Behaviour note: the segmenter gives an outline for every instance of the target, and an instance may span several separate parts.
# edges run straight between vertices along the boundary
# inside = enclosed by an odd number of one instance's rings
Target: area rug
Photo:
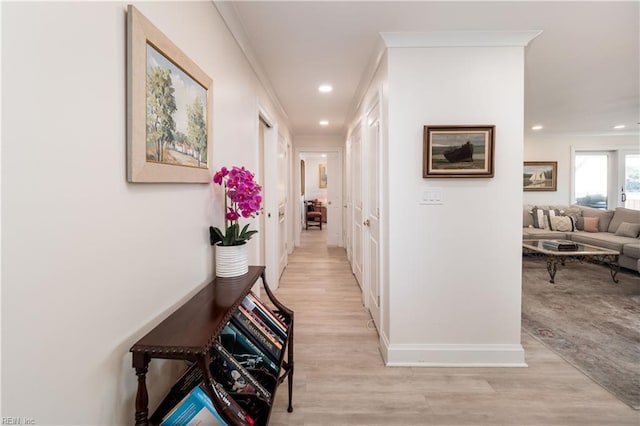
[[[555,284],[550,284],[545,259],[523,257],[523,292],[522,323],[525,330],[578,369],[634,409],[640,410],[640,277],[637,273],[623,272],[618,274],[619,283],[614,284],[607,266],[588,263],[570,262],[559,268],[555,278]]]

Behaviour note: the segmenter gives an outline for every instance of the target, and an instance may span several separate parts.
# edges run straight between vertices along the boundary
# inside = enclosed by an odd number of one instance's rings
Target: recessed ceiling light
[[[318,89],[321,93],[328,93],[332,91],[333,89],[333,87],[331,85],[327,84],[322,84],[324,85],[320,85]]]
[[[541,125],[535,125],[530,128],[533,130],[539,130],[543,129],[543,126]]]
[[[625,127],[625,125],[621,124],[617,125],[616,125],[612,128],[615,129],[624,129]]]
[[[322,126],[327,126],[329,123],[329,121],[327,120],[322,120],[318,123]]]

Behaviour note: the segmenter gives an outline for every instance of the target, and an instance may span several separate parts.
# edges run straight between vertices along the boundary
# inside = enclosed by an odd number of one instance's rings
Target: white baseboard
[[[518,344],[417,344],[392,345],[385,339],[381,339],[381,353],[387,366],[418,367],[526,367],[524,348]]]

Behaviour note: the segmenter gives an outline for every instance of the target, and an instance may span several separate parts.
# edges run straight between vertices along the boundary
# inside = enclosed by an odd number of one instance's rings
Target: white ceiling
[[[380,32],[487,31],[543,30],[542,34],[533,40],[525,50],[525,133],[531,134],[530,126],[541,123],[545,128],[537,134],[563,134],[592,135],[625,134],[639,135],[640,108],[639,29],[640,13],[639,2],[456,2],[284,1],[239,1],[214,3],[264,83],[278,100],[288,119],[294,135],[343,134],[368,83],[383,47]],[[334,90],[329,94],[320,94],[317,89],[320,83],[332,83]],[[322,127],[317,123],[322,119],[330,120],[330,126]],[[612,130],[614,124],[625,124],[624,130]]]

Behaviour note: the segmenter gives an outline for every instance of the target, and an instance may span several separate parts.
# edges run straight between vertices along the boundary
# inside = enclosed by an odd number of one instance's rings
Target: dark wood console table
[[[152,358],[183,360],[190,361],[197,364],[203,374],[206,390],[216,409],[230,425],[244,425],[242,421],[227,412],[228,408],[216,391],[213,384],[217,380],[212,375],[209,367],[211,363],[211,348],[234,312],[259,278],[262,278],[266,294],[278,313],[288,326],[288,333],[280,360],[280,375],[277,379],[276,387],[288,378],[288,411],[292,412],[293,370],[293,312],[282,304],[273,294],[266,281],[264,266],[250,266],[247,274],[232,278],[217,278],[206,286],[143,337],[131,348],[133,363],[138,380],[138,386],[135,409],[135,425],[150,425],[146,379],[149,364]],[[268,409],[269,412],[262,424],[267,424],[276,393],[274,387]]]

